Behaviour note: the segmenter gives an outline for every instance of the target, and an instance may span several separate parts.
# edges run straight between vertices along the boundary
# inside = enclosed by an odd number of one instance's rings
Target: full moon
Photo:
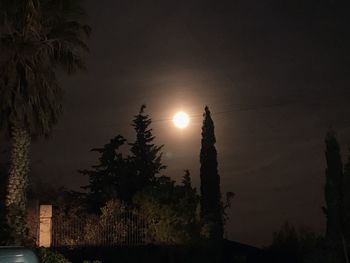
[[[189,116],[184,112],[178,112],[174,115],[173,120],[173,122],[176,127],[180,129],[183,129],[187,127],[189,123]]]

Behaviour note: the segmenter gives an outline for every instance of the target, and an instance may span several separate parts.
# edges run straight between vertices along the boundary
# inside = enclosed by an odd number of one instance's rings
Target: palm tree
[[[89,35],[90,28],[83,23],[84,12],[81,6],[81,0],[0,0],[0,127],[10,135],[12,139],[11,163],[8,182],[6,201],[8,223],[11,230],[13,244],[22,244],[25,236],[25,228],[26,192],[28,182],[29,162],[29,151],[31,139],[48,135],[61,114],[62,108],[62,90],[57,79],[57,71],[60,67],[68,73],[72,73],[84,68],[83,51],[89,51],[84,38]]]

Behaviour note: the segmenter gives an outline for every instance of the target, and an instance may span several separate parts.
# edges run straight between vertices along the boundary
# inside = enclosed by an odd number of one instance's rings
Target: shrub
[[[133,201],[140,210],[140,214],[146,222],[145,237],[146,235],[146,243],[153,244],[164,244],[169,245],[188,244],[196,242],[199,236],[197,215],[196,217],[196,211],[198,203],[198,197],[195,189],[189,184],[175,185],[175,182],[168,177],[163,176],[152,186],[137,194]]]
[[[38,255],[41,263],[72,263],[68,260],[61,254],[52,250],[45,248],[40,248],[38,251]]]

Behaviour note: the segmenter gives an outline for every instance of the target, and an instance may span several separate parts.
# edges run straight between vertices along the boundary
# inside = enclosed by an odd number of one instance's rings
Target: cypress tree
[[[325,195],[326,207],[324,210],[327,218],[327,222],[326,237],[328,241],[334,244],[341,242],[342,234],[342,210],[343,188],[343,166],[341,158],[340,149],[335,133],[332,129],[327,133],[325,141],[326,147],[326,152],[325,152],[327,164],[326,173]]]
[[[348,160],[344,167],[343,189],[343,216],[344,236],[346,241],[349,242],[350,240],[350,153],[348,159]]]
[[[161,150],[164,145],[158,146],[154,144],[155,136],[153,136],[151,127],[149,128],[152,122],[151,118],[144,113],[146,106],[142,105],[140,109],[139,114],[135,116],[132,126],[134,127],[136,134],[136,139],[134,143],[130,143],[131,148],[130,150],[132,154],[130,158],[134,171],[134,180],[135,186],[137,190],[141,190],[156,180],[156,176],[164,169],[167,167],[162,164],[161,159],[162,155]]]
[[[223,208],[221,200],[220,183],[220,178],[218,172],[217,152],[215,146],[216,140],[214,130],[214,125],[208,106],[205,107],[204,119],[202,129],[202,135],[200,157],[200,181],[201,179],[200,188],[200,208],[201,232],[203,236],[211,240],[221,240],[223,237]]]

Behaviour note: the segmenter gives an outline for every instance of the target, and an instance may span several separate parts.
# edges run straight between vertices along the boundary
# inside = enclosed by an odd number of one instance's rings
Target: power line
[[[211,115],[215,116],[216,115],[220,115],[227,114],[235,112],[250,111],[257,111],[263,109],[271,108],[276,107],[281,107],[293,104],[295,104],[298,102],[278,102],[280,103],[275,103],[262,105],[258,105],[243,107],[230,109],[226,110],[218,111],[211,112]],[[152,123],[156,123],[163,122],[171,121],[174,119],[172,118],[162,118],[158,119],[152,119]],[[202,118],[204,114],[191,114],[193,115],[189,115],[189,118],[193,119],[196,118]],[[114,124],[99,124],[96,126],[101,127],[109,127],[117,125],[117,123],[113,123]],[[131,125],[131,123],[130,122],[122,121],[124,122],[119,122],[119,124],[124,125]],[[63,129],[62,128],[54,128],[54,131],[58,131]]]
[[[224,110],[223,111],[211,112],[211,115],[218,115],[230,113],[235,112],[248,111],[255,110],[255,111],[266,108],[270,108],[282,106],[286,106],[291,104],[295,104],[297,102],[284,102],[282,103],[277,103],[264,105],[256,106],[258,105],[252,106],[244,107],[232,109]],[[171,118],[164,118],[162,119],[156,119],[151,121],[154,122],[159,122],[166,121],[170,121],[173,119]],[[203,117],[203,114],[192,114],[194,115],[189,115],[190,118],[196,118]]]

